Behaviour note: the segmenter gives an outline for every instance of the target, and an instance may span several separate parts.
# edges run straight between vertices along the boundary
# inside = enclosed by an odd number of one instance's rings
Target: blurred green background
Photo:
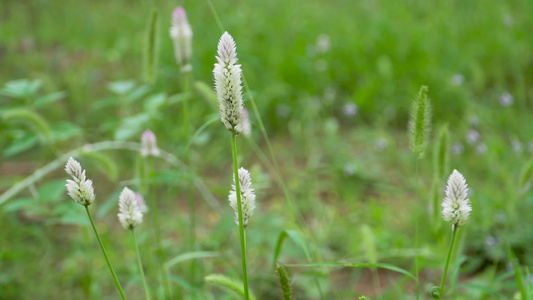
[[[304,218],[311,245],[323,261],[379,262],[392,264],[413,271],[414,235],[415,160],[408,146],[406,130],[411,103],[421,85],[428,85],[433,111],[433,130],[426,157],[420,161],[418,179],[421,225],[421,298],[428,299],[428,290],[439,283],[450,236],[450,224],[432,218],[430,211],[435,189],[441,199],[446,178],[440,178],[441,186],[434,187],[433,149],[439,128],[447,124],[450,134],[450,168],[462,172],[470,186],[473,214],[463,230],[449,275],[450,299],[513,299],[518,289],[506,250],[511,246],[524,273],[533,262],[533,193],[519,183],[521,171],[533,155],[533,0],[440,1],[345,0],[243,1],[212,1],[223,26],[236,40],[239,60],[250,88],[244,96],[253,126],[252,138],[238,138],[240,164],[250,170],[257,193],[257,208],[247,231],[250,286],[259,299],[279,299],[279,286],[270,266],[279,232],[296,228],[268,160],[268,149],[248,100],[253,95],[293,201]],[[176,296],[191,300],[196,288],[204,299],[234,299],[229,295],[204,284],[201,276],[216,272],[240,278],[238,230],[227,202],[232,163],[229,134],[217,119],[218,109],[206,89],[212,86],[216,46],[222,32],[207,1],[128,1],[4,0],[0,4],[0,191],[5,191],[49,162],[84,144],[110,140],[138,142],[145,128],[155,132],[160,147],[181,159],[187,147],[182,124],[184,99],[189,99],[191,127],[196,133],[191,149],[194,168],[222,209],[213,209],[196,189],[195,196],[198,227],[198,250],[219,252],[218,256],[198,261],[197,279],[191,280],[187,261],[171,269]],[[60,167],[0,205],[0,299],[114,299],[118,296],[82,208],[67,197],[63,187],[66,176]],[[116,220],[118,192],[126,185],[138,190],[138,153],[122,150],[83,154],[79,158],[89,177],[94,179],[97,198],[92,210],[118,275],[131,299],[142,299],[142,289],[128,235]],[[313,279],[318,278],[327,299],[353,299],[364,294],[371,299],[414,299],[414,281],[396,272],[353,268],[288,268],[296,299],[320,299]],[[154,180],[161,203],[165,254],[169,260],[188,251],[187,179],[192,175],[159,160]],[[184,6],[193,30],[192,91],[184,93],[169,34],[171,12],[176,5]],[[153,8],[159,11],[157,83],[148,85],[143,79],[143,55],[148,19]],[[151,237],[153,229],[146,222],[137,232],[148,276],[156,272]],[[307,263],[297,244],[287,240],[279,260],[284,263]],[[157,286],[154,275],[149,284]]]

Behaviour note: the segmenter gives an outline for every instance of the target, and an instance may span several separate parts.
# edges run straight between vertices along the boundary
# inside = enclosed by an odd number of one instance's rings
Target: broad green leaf
[[[5,205],[3,207],[4,212],[16,212],[20,210],[25,208],[30,207],[37,205],[39,205],[39,203],[33,199],[29,198],[23,198],[19,199],[16,199]]]
[[[70,138],[82,135],[83,131],[80,127],[71,123],[67,122],[60,122],[52,125],[51,128],[53,139],[59,141],[64,141]]]
[[[37,98],[33,104],[34,107],[37,108],[59,100],[63,98],[67,95],[66,92],[63,91],[50,94]]]
[[[10,156],[18,154],[31,148],[35,145],[36,145],[38,141],[37,137],[33,132],[29,132],[22,137],[15,140],[3,151],[3,155],[7,157]]]
[[[59,201],[63,199],[65,194],[66,194],[65,190],[65,186],[66,182],[62,179],[63,180],[57,180],[48,182],[42,185],[38,190],[38,197],[39,201],[46,202],[55,202]]]
[[[150,115],[142,113],[122,120],[121,124],[119,126],[115,132],[114,136],[116,140],[125,140],[135,135],[145,128],[145,124],[150,120]]]
[[[50,140],[52,133],[48,122],[37,113],[23,108],[18,109],[13,109],[5,112],[2,116],[5,121],[16,120],[21,120],[27,122],[32,125],[33,128],[47,140]]]

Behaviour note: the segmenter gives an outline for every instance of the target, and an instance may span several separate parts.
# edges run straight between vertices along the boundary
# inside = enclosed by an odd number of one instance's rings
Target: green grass
[[[522,271],[533,264],[532,191],[523,193],[521,170],[532,157],[533,67],[533,2],[528,0],[447,1],[439,2],[376,0],[372,1],[212,1],[222,23],[238,44],[238,57],[269,137],[285,183],[312,236],[305,239],[324,261],[336,267],[289,267],[293,299],[319,299],[317,280],[327,299],[353,299],[364,294],[369,299],[414,299],[415,282],[405,274],[383,269],[353,268],[344,265],[386,264],[414,273],[415,240],[414,231],[415,168],[407,134],[407,123],[412,99],[421,85],[429,85],[434,130],[447,122],[452,153],[448,165],[464,174],[472,191],[473,216],[458,234],[447,278],[446,293],[460,299],[500,299],[519,292],[514,270],[507,270],[509,244]],[[84,144],[116,139],[139,142],[141,132],[148,128],[156,133],[161,148],[194,165],[194,174],[156,159],[153,183],[158,195],[163,252],[167,262],[191,252],[188,189],[190,181],[200,178],[223,210],[213,209],[195,189],[196,250],[219,254],[172,265],[169,278],[176,297],[204,299],[233,299],[230,295],[199,280],[203,275],[218,274],[241,281],[239,236],[227,200],[232,171],[232,156],[227,141],[227,130],[216,120],[217,108],[196,88],[183,96],[180,70],[175,61],[168,29],[174,3],[163,1],[44,1],[3,1],[0,5],[0,88],[13,79],[41,80],[40,89],[16,99],[0,89],[0,188],[1,192],[63,154]],[[118,295],[85,214],[64,192],[64,174],[59,167],[0,206],[0,299],[112,299]],[[246,231],[249,288],[258,299],[277,299],[282,295],[278,277],[272,268],[274,253],[281,266],[319,263],[307,260],[275,173],[251,144],[238,137],[239,164],[250,170],[257,193],[257,207]],[[116,203],[121,187],[128,185],[138,192],[142,163],[134,151],[109,150],[78,157],[95,185],[97,199],[91,212],[115,271],[129,299],[142,299],[144,292],[130,238],[116,219]],[[450,237],[449,223],[433,226],[432,205],[435,168],[431,159],[437,140],[433,132],[425,159],[419,161],[418,185],[421,299],[427,299],[431,287],[439,284]],[[212,71],[217,42],[221,32],[206,0],[183,2],[194,33],[191,85],[212,84]],[[154,8],[158,9],[159,21],[157,82],[152,86],[143,85],[143,54],[147,23]],[[135,231],[150,288],[158,287],[158,264],[153,242],[154,228],[147,221]],[[253,123],[252,141],[268,156],[268,149],[245,93],[244,97]],[[330,51],[317,52],[317,39],[323,33],[330,38]],[[183,100],[188,102],[190,129],[181,127]],[[8,117],[11,109],[24,110],[36,121]],[[281,249],[279,257],[276,252],[278,238],[283,231],[292,232]],[[514,96],[513,104],[505,108],[498,101],[505,91]],[[344,105],[356,103],[358,112],[352,117],[343,114]],[[472,129],[479,131],[480,139],[470,145],[465,138]],[[190,261],[196,261],[195,283],[190,283]],[[452,77],[458,73],[465,79],[461,86],[453,83]],[[378,274],[381,294],[376,294],[374,275]],[[453,154],[459,142],[463,147],[461,154]],[[369,238],[375,251],[368,253]],[[445,181],[439,185],[442,200]],[[487,152],[477,152],[484,143]]]

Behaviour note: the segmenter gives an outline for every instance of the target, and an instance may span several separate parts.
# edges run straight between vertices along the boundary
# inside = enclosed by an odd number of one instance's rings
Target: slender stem
[[[451,257],[453,247],[456,236],[457,229],[455,225],[452,225],[452,238],[450,244],[448,253],[442,278],[441,283],[439,289],[439,299],[441,299],[442,298],[444,285],[449,264]]]
[[[416,298],[419,299],[419,214],[418,191],[418,182],[419,164],[419,160],[417,156],[416,161],[416,166],[415,189],[415,263],[416,285]]]
[[[238,211],[239,227],[240,233],[241,253],[243,274],[243,280],[245,296],[245,300],[249,300],[248,280],[247,276],[246,257],[246,246],[244,226],[243,222],[242,209],[241,198],[240,185],[238,171],[238,166],[236,144],[236,137],[235,133],[232,133],[232,149],[234,169],[235,182],[236,192]]]
[[[132,238],[136,252],[137,256],[137,260],[139,269],[143,283],[145,294],[147,300],[150,300],[150,296],[148,287],[146,281],[145,277],[139,249],[136,239],[136,237],[134,229],[131,229]]]
[[[155,232],[157,250],[160,273],[162,278],[165,297],[165,299],[171,299],[170,288],[167,277],[166,270],[164,266],[164,255],[162,250],[161,241],[161,237],[157,199],[156,190],[151,186],[149,181],[151,174],[154,169],[154,159],[151,157],[149,166],[146,166],[147,172],[148,177],[146,182],[148,189],[151,193],[151,197],[153,221]]]
[[[190,251],[194,252],[196,248],[196,216],[194,196],[192,185],[192,175],[194,172],[192,164],[192,159],[190,146],[192,146],[191,139],[190,118],[189,103],[190,99],[188,96],[183,102],[183,129],[185,132],[185,142],[189,145],[185,150],[184,156],[186,164],[189,166],[189,176],[187,179],[187,190],[189,211],[190,233],[189,231],[190,239]],[[190,89],[190,72],[188,71],[182,73],[182,90],[185,95],[187,95]],[[196,260],[192,259],[191,262],[190,269],[191,283],[195,285],[195,276]]]
[[[106,252],[103,244],[101,240],[94,222],[89,210],[88,206],[85,206],[86,211],[89,218],[94,231],[101,248],[103,254],[105,258],[106,262],[113,277],[116,285],[121,295],[122,299],[126,300],[126,297],[124,293],[116,275],[112,267]]]

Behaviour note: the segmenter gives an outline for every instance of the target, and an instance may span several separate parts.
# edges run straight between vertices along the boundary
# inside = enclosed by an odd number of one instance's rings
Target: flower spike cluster
[[[152,156],[159,156],[160,152],[159,148],[157,146],[157,140],[155,135],[152,131],[148,130],[147,130],[143,132],[141,139],[141,154],[143,157]]]
[[[219,104],[221,119],[227,129],[236,134],[241,133],[242,129],[242,122],[241,124],[243,104],[241,78],[241,65],[236,64],[237,60],[236,45],[233,39],[229,33],[225,32],[221,37],[218,44],[217,55],[217,63],[214,64],[214,69],[215,87]]]
[[[463,175],[456,170],[454,170],[448,180],[446,188],[446,196],[443,201],[442,206],[443,208],[442,213],[444,220],[450,222],[456,226],[463,226],[469,217],[472,209],[468,195],[468,186]]]
[[[73,180],[67,179],[66,187],[68,195],[75,201],[80,204],[84,206],[89,206],[93,202],[95,198],[94,189],[92,184],[92,180],[86,180],[85,170],[83,170],[79,162],[70,157],[65,167],[65,171],[71,176]]]
[[[172,14],[172,25],[170,29],[170,35],[174,45],[174,51],[176,60],[182,69],[182,71],[191,71],[191,66],[189,62],[192,56],[192,37],[193,35],[191,27],[187,19],[186,13],[183,7],[176,7]]]
[[[253,211],[255,208],[255,199],[256,197],[254,188],[253,188],[249,171],[241,167],[238,171],[239,182],[241,195],[241,200],[243,221],[243,225],[245,228],[248,224],[249,217],[253,215]],[[235,212],[235,222],[239,225],[238,205],[237,200],[236,194],[235,179],[234,175],[234,183],[230,191],[229,198],[229,203]]]
[[[143,215],[141,208],[134,192],[129,189],[125,187],[119,197],[119,211],[118,218],[122,225],[126,229],[133,229],[141,223],[142,223]]]

